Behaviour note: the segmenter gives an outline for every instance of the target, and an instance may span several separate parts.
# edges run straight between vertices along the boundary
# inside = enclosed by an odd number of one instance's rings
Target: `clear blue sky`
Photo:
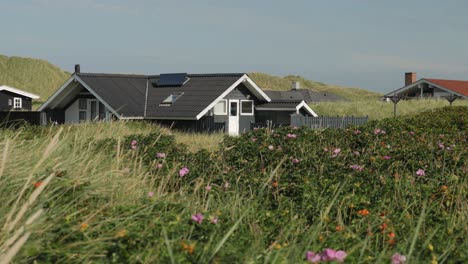
[[[75,63],[81,63],[82,71],[93,72],[155,73],[173,72],[242,72],[259,71],[279,75],[296,74],[327,83],[359,87],[383,92],[402,87],[404,71],[416,71],[419,77],[432,77],[468,80],[468,1],[462,0],[352,0],[253,1],[239,0],[156,1],[142,0],[0,0],[0,54],[11,56],[24,56],[45,59],[71,72]]]

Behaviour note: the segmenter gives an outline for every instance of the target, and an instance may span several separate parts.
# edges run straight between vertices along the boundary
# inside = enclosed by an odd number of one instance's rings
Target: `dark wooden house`
[[[0,86],[0,87],[0,111],[24,110],[30,111],[32,108],[32,100],[41,98],[37,95],[4,85]]]
[[[175,73],[155,75],[110,74],[92,73],[81,73],[77,64],[74,72],[66,83],[55,92],[39,109],[54,117],[55,121],[62,123],[76,123],[88,121],[121,119],[122,120],[151,120],[185,130],[209,131],[222,129],[233,136],[245,131],[250,130],[253,123],[261,123],[272,119],[272,114],[284,115],[299,114],[311,116],[318,116],[303,100],[289,100],[283,105],[277,105],[278,101],[273,101],[246,73],[187,74],[183,73]]]

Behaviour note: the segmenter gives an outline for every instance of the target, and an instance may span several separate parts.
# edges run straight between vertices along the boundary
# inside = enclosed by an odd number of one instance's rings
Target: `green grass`
[[[325,102],[317,104],[311,104],[311,108],[319,115],[328,116],[369,116],[370,120],[375,120],[392,117],[394,116],[394,106],[392,102],[385,102],[380,100],[370,99],[366,100],[347,102]],[[421,112],[444,107],[449,105],[448,101],[444,99],[427,99],[423,100],[406,100],[400,101],[397,105],[397,116],[415,114]],[[453,106],[468,106],[468,100],[456,100],[453,104]]]
[[[44,60],[30,58],[16,57],[8,57],[0,54],[0,85],[6,85],[36,94],[41,97],[38,101],[43,102],[65,82],[70,75],[70,74],[62,70],[56,66]]]
[[[466,221],[468,214],[466,168],[466,139],[468,108],[452,107],[408,117],[376,121],[360,128],[361,134],[356,135],[353,130],[335,130],[315,131],[304,129],[257,130],[237,138],[207,135],[190,138],[187,134],[172,132],[151,124],[135,122],[100,123],[0,131],[0,192],[2,196],[0,207],[0,263],[11,252],[15,263],[88,263],[93,262],[144,263],[303,263],[306,251],[320,251],[326,248],[343,249],[349,254],[345,262],[360,263],[388,263],[395,252],[406,255],[414,263],[429,263],[433,258],[440,263],[463,263],[466,259]],[[190,217],[201,212],[205,217],[202,224],[196,224]],[[348,167],[354,163],[364,166],[363,172],[356,172]],[[186,166],[191,170],[185,177],[179,177],[179,169]],[[416,177],[414,173],[420,167],[426,171],[426,177]],[[195,148],[179,146],[176,141],[195,145]],[[157,152],[165,152],[168,156],[163,159],[155,157]],[[341,151],[335,158],[329,153],[339,147]],[[130,141],[137,140],[136,150],[130,149]],[[374,134],[376,128],[386,130],[386,134]],[[369,215],[359,215],[361,209],[369,209]],[[292,156],[301,159],[297,165],[291,162]],[[294,140],[285,136],[291,133],[298,135]],[[393,158],[388,161],[381,159],[387,154]],[[214,217],[219,219],[217,224],[209,223]],[[440,149],[440,142],[451,150]],[[212,142],[222,141],[217,149]],[[197,152],[202,146],[211,150]],[[156,169],[155,164],[162,164],[162,169]],[[205,189],[208,184],[213,188],[209,191]],[[267,148],[274,145],[274,152]],[[389,226],[381,230],[383,223]]]

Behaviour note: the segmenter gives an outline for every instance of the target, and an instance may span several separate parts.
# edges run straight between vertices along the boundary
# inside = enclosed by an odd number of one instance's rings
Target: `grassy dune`
[[[43,102],[64,83],[70,74],[53,65],[46,61],[32,58],[14,57],[8,57],[0,54],[0,85],[6,85],[30,92],[38,95],[41,97],[38,101]]]
[[[453,107],[409,117],[372,122],[356,130],[335,130],[315,131],[302,129],[258,130],[237,138],[224,138],[217,149],[197,151],[198,147],[179,145],[177,141],[210,148],[221,139],[221,135],[209,135],[193,138],[181,133],[174,133],[150,124],[131,122],[121,122],[0,131],[0,192],[2,196],[0,207],[0,263],[13,259],[15,263],[87,263],[91,262],[144,263],[306,263],[305,253],[309,251],[317,253],[329,248],[346,251],[346,263],[389,263],[392,256],[397,253],[405,256],[409,263],[463,263],[466,259],[468,205],[466,199],[468,189],[466,132],[468,128],[468,108]],[[183,167],[190,169],[188,173],[180,176]]]

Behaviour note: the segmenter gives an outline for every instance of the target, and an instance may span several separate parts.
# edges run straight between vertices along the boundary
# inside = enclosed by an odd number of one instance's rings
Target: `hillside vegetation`
[[[330,263],[344,260],[348,263],[390,263],[391,258],[406,259],[407,263],[465,263],[467,258],[466,243],[468,208],[467,156],[468,107],[447,107],[417,115],[371,122],[359,128],[317,131],[306,129],[282,128],[273,131],[261,129],[236,137],[225,137],[218,150],[191,152],[164,129],[147,123],[121,122],[0,130],[0,191],[3,200],[0,206],[0,259],[7,263],[13,258],[14,263],[310,263]]]
[[[291,89],[291,81],[300,81],[300,88],[311,89],[320,92],[332,93],[352,101],[365,100],[369,99],[374,100],[379,100],[377,99],[383,95],[381,94],[363,89],[357,88],[352,88],[335,85],[330,85],[322,83],[304,79],[303,77],[294,75],[289,75],[284,77],[280,77],[267,74],[263,73],[249,73],[249,75],[258,85],[264,89],[269,90],[287,90]]]
[[[8,57],[0,54],[0,85],[6,85],[26,91],[39,95],[41,97],[38,101],[43,102],[64,83],[70,74],[62,70],[58,67],[44,60],[30,58],[16,57]]]

